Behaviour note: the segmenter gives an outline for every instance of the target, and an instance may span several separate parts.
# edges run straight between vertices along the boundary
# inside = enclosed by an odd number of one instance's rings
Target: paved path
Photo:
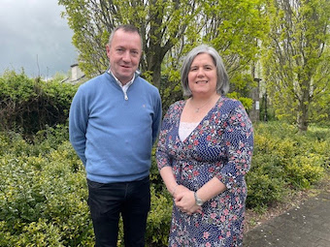
[[[322,191],[317,197],[312,197],[303,203],[298,207],[296,207],[279,216],[274,218],[260,226],[251,230],[245,235],[243,247],[265,247],[269,246],[276,247],[330,247],[330,190]]]

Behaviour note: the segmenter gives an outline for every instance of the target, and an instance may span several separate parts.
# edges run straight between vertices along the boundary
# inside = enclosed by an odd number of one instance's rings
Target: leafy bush
[[[2,238],[0,246],[25,246],[32,243],[38,246],[92,246],[93,232],[86,202],[87,193],[84,170],[81,164],[68,141],[64,141],[53,150],[43,155],[36,153],[34,145],[26,143],[24,140],[16,138],[20,144],[9,143],[9,152],[3,154],[0,159],[0,208],[2,209],[0,215],[0,221],[2,225],[1,232]],[[33,152],[37,155],[32,156]]]
[[[28,142],[19,134],[12,132],[0,133],[0,246],[94,246],[94,234],[87,204],[87,191],[84,167],[68,141],[68,128],[66,124],[46,128],[35,135],[32,142]],[[255,149],[251,169],[246,178],[248,187],[247,207],[258,210],[262,210],[275,202],[281,201],[293,190],[309,188],[319,181],[329,166],[329,160],[330,134],[328,129],[313,128],[304,135],[299,135],[292,126],[279,123],[263,123],[255,125]],[[167,246],[167,240],[170,227],[172,200],[161,179],[153,157],[151,173],[151,210],[148,218],[146,240],[147,246],[154,247]],[[120,231],[118,245],[123,247],[123,235]]]
[[[163,193],[156,193],[154,186],[151,189],[151,210],[148,216],[147,227],[146,242],[147,246],[158,247],[167,246],[168,238],[168,234],[170,230],[171,215],[172,209],[172,199],[169,193],[164,188]]]
[[[70,84],[57,82],[57,81],[44,82],[40,78],[34,79],[30,79],[23,73],[17,74],[13,71],[6,71],[2,77],[0,77],[0,130],[5,131],[14,131],[19,132],[27,136],[36,134],[40,130],[45,129],[47,125],[53,127],[59,124],[65,124],[67,120],[72,99],[77,89],[77,87]]]
[[[330,138],[319,138],[322,136],[330,136],[330,131],[326,128],[317,130],[317,135],[312,128],[305,134],[299,134],[294,126],[279,122],[271,122],[269,123],[260,123],[255,126],[255,149],[250,172],[246,176],[248,188],[247,208],[251,208],[262,209],[274,203],[284,200],[291,190],[296,190],[307,189],[318,182],[323,176],[327,168],[329,168],[329,156]],[[324,133],[322,135],[318,132]]]
[[[250,172],[246,175],[246,180],[248,188],[247,207],[249,208],[253,208],[257,211],[260,211],[269,206],[275,202],[281,201],[288,192],[288,186],[285,180],[285,171],[281,165],[279,157],[272,155],[255,154],[253,160]]]
[[[34,139],[34,143],[29,143],[18,134],[12,132],[4,134],[0,132],[0,246],[94,246],[93,230],[87,203],[87,188],[84,168],[67,139],[67,126],[59,126],[55,128],[48,128],[38,133]],[[168,194],[158,192],[162,188],[157,184],[160,179],[158,174],[153,174],[151,193],[152,197],[152,205],[148,220],[147,239],[148,246],[166,246],[171,214],[172,201]],[[122,234],[119,243],[123,243]]]

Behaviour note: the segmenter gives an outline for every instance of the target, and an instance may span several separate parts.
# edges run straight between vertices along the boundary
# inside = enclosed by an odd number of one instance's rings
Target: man
[[[134,26],[128,25],[123,25],[116,28],[111,34],[106,49],[110,64],[110,69],[105,73],[92,79],[80,86],[72,102],[69,119],[70,140],[74,148],[84,164],[86,170],[89,193],[88,202],[91,214],[97,246],[117,246],[119,216],[123,217],[125,246],[144,246],[147,216],[150,208],[150,193],[149,172],[151,164],[151,150],[158,134],[161,118],[161,101],[158,89],[140,77],[137,71],[142,52],[142,42],[140,34]]]

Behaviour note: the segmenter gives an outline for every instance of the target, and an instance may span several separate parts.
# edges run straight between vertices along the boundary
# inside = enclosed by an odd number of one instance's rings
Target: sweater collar
[[[122,88],[127,88],[131,85],[132,85],[134,81],[136,76],[136,71],[133,76],[133,77],[129,82],[124,85],[120,82],[120,81],[112,72],[110,68],[109,69],[107,72],[114,77],[115,80],[118,85]]]

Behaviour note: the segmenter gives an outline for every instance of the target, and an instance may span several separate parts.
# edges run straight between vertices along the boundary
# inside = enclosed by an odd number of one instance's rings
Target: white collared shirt
[[[133,84],[135,78],[135,74],[133,74],[133,76],[132,81],[131,79],[128,83],[127,82],[124,86],[120,81],[111,71],[111,69],[109,69],[109,73],[114,77],[117,83],[121,88],[124,94],[125,100],[128,100],[127,91],[129,87]]]

